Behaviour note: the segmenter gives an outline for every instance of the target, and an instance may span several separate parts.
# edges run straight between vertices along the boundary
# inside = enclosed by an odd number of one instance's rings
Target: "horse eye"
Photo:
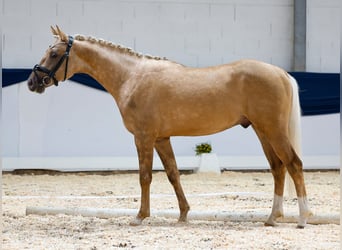
[[[57,53],[55,52],[51,52],[50,56],[53,58],[56,58],[57,57]]]

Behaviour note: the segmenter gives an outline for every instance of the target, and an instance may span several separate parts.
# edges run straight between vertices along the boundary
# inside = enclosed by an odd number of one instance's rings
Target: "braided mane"
[[[121,52],[129,55],[135,56],[139,58],[145,58],[157,60],[168,60],[164,57],[160,57],[148,55],[145,55],[137,52],[130,48],[122,46],[122,45],[115,44],[109,41],[104,40],[102,39],[98,39],[94,37],[81,35],[75,35],[74,39],[76,40],[83,41],[88,41],[92,43],[97,43],[104,46]]]

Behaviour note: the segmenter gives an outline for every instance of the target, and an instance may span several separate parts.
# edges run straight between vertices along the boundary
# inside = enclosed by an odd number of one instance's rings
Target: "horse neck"
[[[77,70],[76,68],[74,73],[86,73],[92,77],[106,89],[113,97],[117,99],[121,88],[124,82],[128,79],[131,72],[134,72],[134,68],[138,62],[138,58],[134,58],[134,56],[128,55],[116,50],[102,45],[97,43],[93,43],[86,41],[78,41],[75,47],[75,53],[80,61],[76,63]]]

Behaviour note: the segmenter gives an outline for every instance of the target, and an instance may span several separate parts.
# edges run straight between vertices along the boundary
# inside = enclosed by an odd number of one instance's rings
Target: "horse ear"
[[[60,37],[61,41],[68,42],[68,36],[60,29],[58,25],[56,25],[57,33],[58,36]]]
[[[55,36],[59,35],[58,34],[56,30],[53,26],[50,26],[52,34]]]

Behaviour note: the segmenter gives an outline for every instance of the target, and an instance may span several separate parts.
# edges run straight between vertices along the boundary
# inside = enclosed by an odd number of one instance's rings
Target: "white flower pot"
[[[203,154],[199,155],[199,167],[197,171],[198,172],[209,172],[216,173],[220,174],[221,172],[217,155],[214,153],[201,153]]]

